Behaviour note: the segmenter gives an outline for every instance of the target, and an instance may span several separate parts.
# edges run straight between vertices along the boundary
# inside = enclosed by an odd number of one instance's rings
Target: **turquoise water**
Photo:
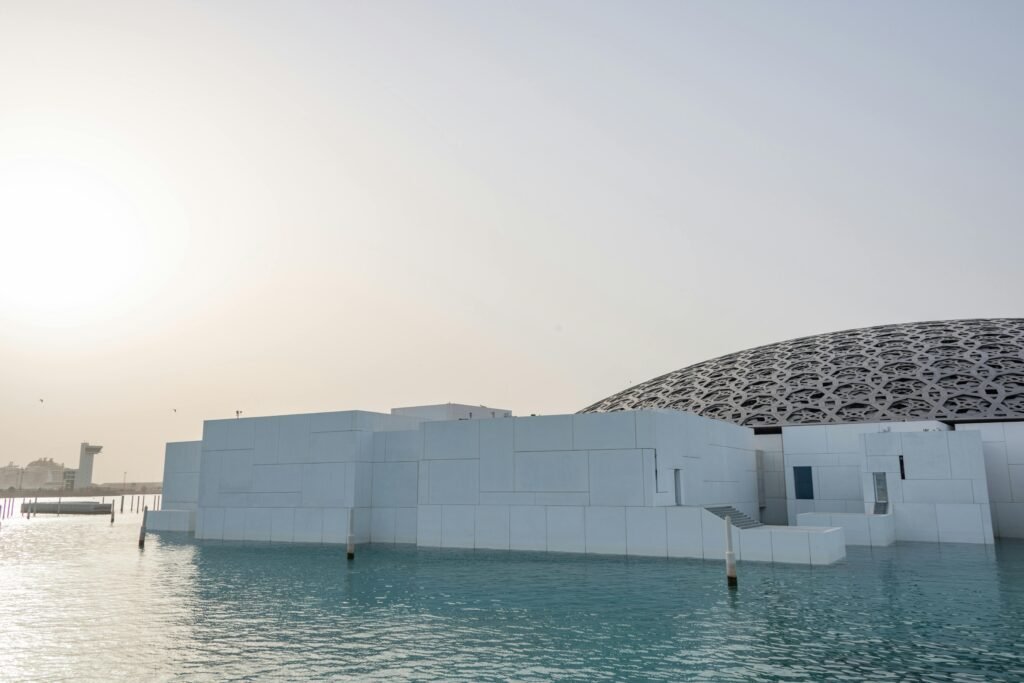
[[[344,547],[197,542],[181,534],[149,534],[144,552],[136,548],[140,516],[125,514],[113,526],[103,517],[6,518],[0,531],[0,679],[6,681],[75,680],[484,680],[947,681],[1024,680],[1024,544],[1004,542],[994,548],[962,545],[901,544],[887,549],[851,549],[845,563],[825,568],[739,563],[740,591],[727,592],[721,562],[361,546],[354,564],[346,563]]]

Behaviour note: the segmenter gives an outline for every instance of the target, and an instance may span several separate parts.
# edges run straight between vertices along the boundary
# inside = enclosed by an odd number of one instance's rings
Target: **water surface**
[[[149,534],[144,552],[136,548],[140,517],[125,513],[112,527],[105,517],[46,517],[5,519],[0,530],[0,679],[5,681],[78,680],[164,680],[213,681],[267,679],[406,680],[483,680],[948,681],[1024,680],[1024,544],[1006,541],[996,546],[902,544],[884,549],[850,548],[846,562],[829,568],[740,563],[740,591],[727,592],[721,562],[476,551],[429,550],[400,546],[361,546],[355,563],[347,563],[344,547],[195,541],[182,534]]]

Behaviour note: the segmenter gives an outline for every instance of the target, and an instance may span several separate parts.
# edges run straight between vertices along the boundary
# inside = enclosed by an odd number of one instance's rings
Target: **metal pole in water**
[[[59,494],[58,498],[57,513],[58,518],[60,515],[62,498]]]
[[[35,497],[32,510],[33,517],[38,515],[38,511],[37,507],[38,503],[38,497]]]
[[[123,515],[124,509],[125,496],[122,493],[121,497],[120,506],[120,513],[122,513]]]
[[[725,516],[726,545],[725,558],[726,566],[727,584],[729,589],[738,589],[738,584],[736,570],[735,560],[732,543],[731,524],[731,520],[729,516]]]
[[[355,554],[355,549],[353,531],[353,523],[354,509],[350,507],[349,518],[349,525],[347,543],[347,560],[354,560]]]
[[[140,531],[139,542],[139,548],[144,549],[146,530],[146,514],[148,511],[148,507],[143,512],[143,518],[141,527]]]
[[[110,510],[111,514],[110,519],[110,523],[113,524],[115,519],[115,506],[113,498],[112,497],[112,502],[110,505]]]

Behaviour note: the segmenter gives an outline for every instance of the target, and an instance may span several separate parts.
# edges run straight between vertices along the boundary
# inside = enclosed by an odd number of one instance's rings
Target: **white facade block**
[[[475,524],[475,547],[485,549],[508,550],[510,546],[510,514],[508,505],[482,505],[475,508],[476,519]]]
[[[552,506],[586,506],[590,504],[590,498],[588,493],[584,492],[538,492],[534,494],[534,500],[536,505]]]
[[[442,546],[442,505],[419,505],[417,517],[417,544],[421,546],[438,547]]]
[[[278,464],[278,451],[279,421],[274,418],[255,418],[254,423],[254,464]]]
[[[789,529],[773,527],[771,531],[772,539],[773,562],[780,563],[811,564],[811,556],[809,534],[797,529]]]
[[[1024,465],[1024,423],[1020,422],[1009,422],[1002,424],[1005,441],[1008,463],[1015,465]]]
[[[324,526],[325,508],[296,508],[293,514],[293,541],[304,543],[324,543]]]
[[[373,507],[371,510],[371,521],[370,534],[371,542],[376,543],[394,543],[396,537],[397,509],[394,507]]]
[[[424,459],[431,460],[475,459],[480,457],[480,440],[479,421],[471,420],[462,420],[447,422],[428,422],[423,424],[424,434]]]
[[[945,543],[993,543],[992,538],[987,538],[982,522],[982,511],[987,506],[975,505],[966,505],[944,504],[935,504],[938,535],[939,541]]]
[[[546,550],[546,527],[547,521],[545,508],[537,506],[510,506],[510,550]]]
[[[372,492],[371,505],[385,507],[415,507],[418,503],[417,496],[419,472],[419,466],[417,462],[380,462],[372,464]]]
[[[349,509],[345,508],[322,508],[322,543],[337,544],[347,543],[348,529]]]
[[[220,454],[222,465],[218,491],[225,492],[245,492],[251,490],[253,474],[252,469],[253,452],[249,450],[241,450],[237,451],[224,451]]]
[[[698,507],[680,507],[665,507],[667,543],[666,549],[668,557],[691,558],[699,559],[703,557],[703,536],[701,520],[703,509]]]
[[[627,538],[627,554],[632,555],[667,557],[667,533],[665,508],[627,507],[626,512]]]
[[[902,482],[902,500],[906,503],[974,503],[973,487],[970,480],[932,479],[908,479]]]
[[[899,540],[933,542],[939,542],[935,503],[897,503],[892,505],[896,526],[896,535]]]
[[[584,506],[552,506],[546,508],[547,551],[584,553],[586,549],[585,538]]]
[[[199,521],[197,521],[197,537],[206,539],[219,540],[223,539],[225,515],[225,510],[222,508],[205,507],[207,508],[200,508],[197,514]]]
[[[772,534],[770,529],[766,528],[752,528],[754,529],[742,530],[742,561],[773,562],[772,539]],[[735,532],[740,530],[734,529]]]
[[[514,419],[514,447],[516,451],[567,451],[573,449],[573,415],[568,415],[551,416],[523,417]]]
[[[384,459],[388,461],[418,461],[422,459],[424,439],[421,430],[381,432],[377,435],[383,437],[385,445]]]
[[[254,448],[254,419],[237,419],[226,421],[226,450],[249,450]]]
[[[294,542],[294,520],[295,510],[292,508],[278,508],[271,511],[271,542]]]
[[[309,414],[309,424],[311,433],[320,432],[335,432],[352,431],[357,429],[356,422],[356,411],[340,411],[338,412],[329,412]]]
[[[264,493],[279,492],[302,492],[302,476],[303,466],[299,464],[289,464],[287,465],[254,465],[251,491]]]
[[[537,493],[531,492],[480,492],[480,505],[533,505],[537,504]]]
[[[278,455],[277,462],[282,463],[310,463],[310,443],[311,437],[309,415],[290,415],[277,418],[278,424]]]
[[[223,540],[231,540],[238,541],[245,540],[245,530],[246,508],[226,508],[224,516]]]
[[[473,548],[475,533],[475,506],[467,505],[442,505],[442,546],[448,548]]]
[[[1024,465],[1010,464],[1008,466],[1009,484],[1011,500],[1019,502],[1024,502]]]
[[[993,522],[999,536],[1005,538],[1024,538],[1024,502],[997,502],[992,504]]]
[[[865,448],[867,456],[899,456],[902,452],[902,447],[899,433],[891,432],[882,432],[878,433],[868,433],[864,435]]]
[[[372,460],[372,454],[360,451],[360,436],[366,433],[352,431],[346,432],[311,432],[309,441],[310,447],[309,462],[315,463],[340,462],[353,462],[357,460]]]
[[[861,473],[861,467],[838,467],[820,468],[818,472],[819,478],[816,496],[824,500],[862,500]]]
[[[831,528],[818,533],[808,533],[808,539],[810,551],[810,564],[815,565],[828,565],[842,560],[846,555],[845,532],[844,528]]]
[[[353,503],[352,480],[354,473],[353,463],[315,463],[302,465],[302,507],[350,507]]]
[[[480,436],[480,491],[514,491],[514,420],[509,419],[481,420],[479,424]]]
[[[827,426],[799,426],[797,427],[783,427],[783,441],[785,445],[785,451],[787,455],[808,454],[820,454],[829,452],[827,430]]]
[[[588,492],[588,453],[584,451],[558,451],[542,452],[516,452],[515,457],[515,486],[517,491]]]
[[[226,450],[228,441],[229,420],[205,420],[203,426],[203,449],[211,451]]]
[[[590,505],[601,506],[644,506],[645,495],[642,450],[632,450],[601,450],[589,452],[589,479]]]
[[[271,508],[247,508],[245,511],[245,523],[244,540],[248,541],[267,542],[271,540]]]
[[[475,505],[479,503],[479,460],[447,460],[423,461],[420,466],[428,467],[429,485],[429,504],[458,504]]]
[[[888,546],[895,542],[896,538],[895,533],[895,521],[892,514],[885,515],[868,515],[869,529],[871,544],[875,546]]]
[[[594,506],[585,508],[585,552],[593,554],[610,554],[623,555],[627,554],[626,539],[626,524],[625,507],[606,507]]]
[[[406,544],[415,544],[417,541],[417,523],[418,511],[417,507],[401,507],[396,509],[396,520],[395,543]]]
[[[195,511],[189,510],[171,509],[173,510],[150,510],[146,518],[147,530],[156,531],[179,532],[191,532],[195,530]],[[197,531],[197,537],[202,538]]]
[[[1010,502],[1014,500],[1011,490],[1010,484],[1006,444],[1001,442],[983,443],[983,452],[985,461],[986,477],[990,501],[997,502]]]
[[[951,471],[949,461],[948,434],[940,432],[922,432],[920,433],[902,433],[901,438],[906,474],[909,479],[950,479]]]
[[[880,430],[878,424],[849,424],[845,425],[826,425],[827,448],[828,452],[839,453],[859,453],[863,452],[864,435],[870,433],[876,433]]]
[[[585,413],[572,415],[573,439],[572,448],[576,450],[619,449],[636,449],[636,413],[628,411],[602,413]]]

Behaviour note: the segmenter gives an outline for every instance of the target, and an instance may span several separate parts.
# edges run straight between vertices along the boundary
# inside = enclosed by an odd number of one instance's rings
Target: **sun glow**
[[[0,160],[0,313],[51,326],[69,326],[101,318],[129,304],[147,284],[147,271],[154,254],[147,228],[129,193],[99,170],[58,158],[26,157]]]

